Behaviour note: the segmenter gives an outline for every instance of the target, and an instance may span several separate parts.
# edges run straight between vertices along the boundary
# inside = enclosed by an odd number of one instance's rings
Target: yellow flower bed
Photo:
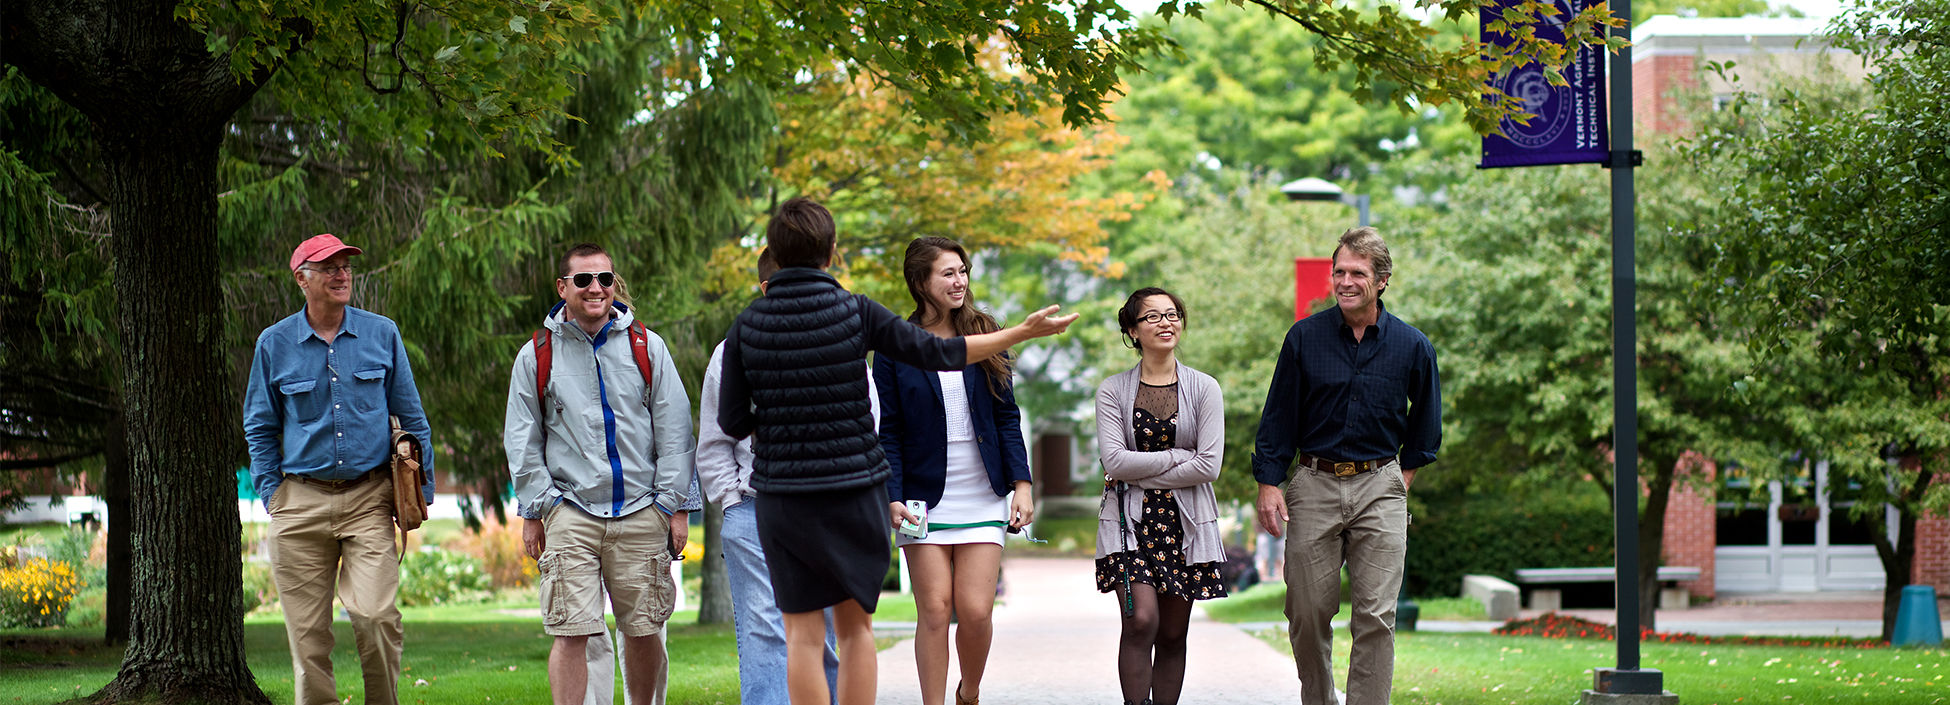
[[[80,578],[68,563],[38,558],[25,561],[15,567],[0,569],[0,627],[50,627],[64,625],[70,605],[82,587]]]

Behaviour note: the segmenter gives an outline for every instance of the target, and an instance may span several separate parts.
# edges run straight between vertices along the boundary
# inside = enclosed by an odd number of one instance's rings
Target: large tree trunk
[[[723,505],[715,502],[707,502],[705,517],[705,538],[700,603],[698,623],[729,623],[733,618],[728,573],[722,550]]]
[[[104,497],[107,507],[105,639],[111,643],[120,644],[129,641],[131,630],[132,576],[133,558],[132,543],[133,516],[130,510],[130,471],[124,417],[118,412],[108,425],[109,432],[104,440]]]
[[[242,623],[240,532],[232,470],[242,453],[238,413],[222,346],[224,323],[215,238],[219,124],[154,126],[119,133],[112,125],[101,131],[109,168],[123,362],[134,552],[131,644],[119,675],[98,696],[112,702],[158,695],[171,699],[268,703],[245,662]]]
[[[0,4],[0,57],[89,117],[96,133],[109,184],[129,475],[129,512],[114,520],[129,527],[132,547],[130,641],[120,673],[93,698],[105,702],[134,701],[268,703],[245,662],[242,623],[240,534],[232,470],[242,457],[237,402],[223,349],[224,323],[217,257],[217,155],[226,122],[268,76],[268,70],[241,82],[224,57],[210,55],[202,35],[173,17],[177,0],[56,0]]]

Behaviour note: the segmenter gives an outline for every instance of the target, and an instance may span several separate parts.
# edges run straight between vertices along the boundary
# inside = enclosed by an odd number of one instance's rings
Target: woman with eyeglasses
[[[948,626],[954,618],[960,677],[955,688],[955,705],[976,705],[992,636],[991,620],[1006,529],[1027,525],[1034,517],[1031,477],[1012,388],[1012,361],[1006,352],[959,370],[939,372],[915,368],[876,354],[873,373],[881,403],[881,444],[893,473],[886,484],[896,539],[911,579],[918,619],[913,647],[924,705],[943,705],[948,666]],[[938,237],[921,237],[908,244],[902,272],[916,308],[909,320],[944,339],[998,330],[993,318],[969,304],[967,252],[956,241]],[[909,510],[909,501],[925,504],[925,517]]]
[[[1133,292],[1117,315],[1126,343],[1141,356],[1137,365],[1106,380],[1099,388],[1096,407],[1101,463],[1107,478],[1100,510],[1095,579],[1100,592],[1115,593],[1123,616],[1118,662],[1120,684],[1125,705],[1173,705],[1179,700],[1186,666],[1186,641],[1193,601],[1227,596],[1219,568],[1224,557],[1213,484],[1219,474],[1223,451],[1224,427],[1222,391],[1213,377],[1178,363],[1175,354],[1184,332],[1185,308],[1179,297],[1155,286]]]

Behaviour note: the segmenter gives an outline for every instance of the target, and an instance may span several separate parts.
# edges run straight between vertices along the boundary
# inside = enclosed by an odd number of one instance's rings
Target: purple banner
[[[1587,45],[1579,51],[1575,60],[1561,70],[1567,86],[1550,86],[1541,65],[1534,63],[1489,78],[1488,84],[1520,104],[1521,111],[1535,115],[1524,125],[1506,117],[1499,125],[1502,134],[1484,136],[1481,168],[1488,168],[1607,162],[1610,142],[1605,128],[1604,51]],[[1594,4],[1599,0],[1555,0],[1559,14],[1554,17],[1540,17],[1534,27],[1536,37],[1555,42],[1564,42],[1563,21]],[[1486,27],[1499,18],[1505,7],[1516,3],[1511,0],[1498,0],[1480,11],[1480,25]],[[1482,31],[1483,42],[1503,46],[1511,42],[1508,36],[1486,30]]]

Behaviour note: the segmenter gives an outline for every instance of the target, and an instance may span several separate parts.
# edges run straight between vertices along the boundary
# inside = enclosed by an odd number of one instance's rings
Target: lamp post
[[[1338,186],[1331,182],[1315,177],[1307,177],[1286,183],[1279,189],[1291,201],[1327,201],[1336,202],[1356,207],[1359,214],[1358,224],[1362,227],[1370,225],[1369,196],[1365,194],[1353,195],[1347,194]]]
[[[1358,211],[1358,225],[1366,228],[1370,223],[1370,198],[1367,194],[1350,195],[1334,183],[1315,177],[1307,177],[1288,182],[1279,189],[1291,201],[1323,201],[1336,202],[1356,207]],[[1419,605],[1408,596],[1404,571],[1404,580],[1399,593],[1396,618],[1397,631],[1416,631],[1419,618]],[[1296,310],[1296,318],[1300,315]]]

